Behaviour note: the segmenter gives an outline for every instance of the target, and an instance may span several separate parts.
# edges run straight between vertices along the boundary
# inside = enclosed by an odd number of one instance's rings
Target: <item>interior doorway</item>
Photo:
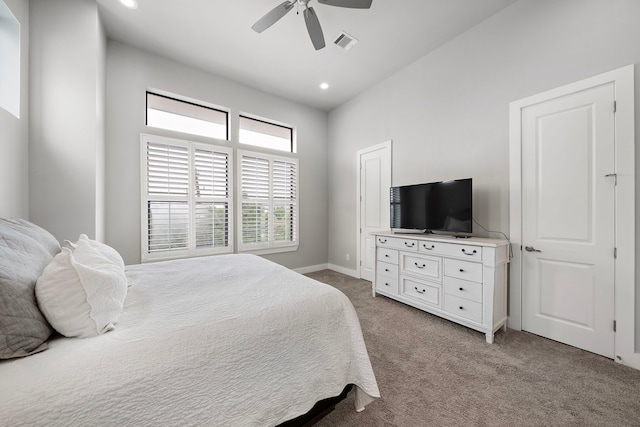
[[[633,80],[633,65],[510,103],[510,170],[511,239],[515,247],[511,268],[509,327],[521,329],[597,353],[640,368],[640,355],[635,350],[635,232]]]

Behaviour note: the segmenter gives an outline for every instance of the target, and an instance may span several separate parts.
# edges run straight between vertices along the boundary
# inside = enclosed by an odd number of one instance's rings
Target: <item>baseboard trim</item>
[[[293,271],[295,271],[301,274],[305,274],[312,273],[318,271],[324,270],[330,268],[328,264],[319,264],[317,265],[304,267],[293,269]]]
[[[357,270],[347,268],[333,264],[328,264],[328,269],[359,279],[360,278],[358,274]]]

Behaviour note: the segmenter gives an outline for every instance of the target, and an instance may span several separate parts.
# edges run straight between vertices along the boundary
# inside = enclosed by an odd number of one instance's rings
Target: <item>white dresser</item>
[[[501,326],[506,329],[507,313],[507,265],[509,261],[509,243],[505,240],[475,237],[459,239],[453,237],[417,234],[396,234],[389,232],[372,233],[375,237],[375,249],[376,261],[372,295],[380,294],[484,333],[488,343],[493,343],[494,334]]]

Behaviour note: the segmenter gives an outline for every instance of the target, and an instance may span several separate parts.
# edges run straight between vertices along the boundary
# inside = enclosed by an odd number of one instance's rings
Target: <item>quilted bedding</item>
[[[50,341],[49,350],[24,358],[0,362],[0,426],[149,425],[273,426],[307,412],[317,401],[339,394],[347,384],[355,384],[357,411],[380,395],[363,340],[358,318],[348,298],[333,287],[320,283],[253,255],[225,255],[130,266],[126,270],[130,286],[124,310],[114,332],[87,339],[56,338]]]

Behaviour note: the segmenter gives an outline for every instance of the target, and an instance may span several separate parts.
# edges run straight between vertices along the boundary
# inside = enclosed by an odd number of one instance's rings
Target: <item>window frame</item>
[[[164,93],[160,91],[146,90],[145,93],[145,127],[152,129],[160,129],[164,131],[175,132],[183,134],[223,141],[230,141],[231,129],[230,111],[221,107],[217,107],[212,105],[205,105],[205,103],[198,101],[185,99],[178,96]],[[149,125],[148,123],[149,95],[157,96],[163,98],[182,103],[201,108],[225,114],[225,126],[226,134],[224,139],[216,138],[216,137],[188,132],[179,130],[163,128]],[[181,115],[176,113],[171,113],[174,114]]]
[[[243,253],[266,254],[284,252],[295,251],[299,248],[300,240],[300,210],[299,199],[300,195],[299,186],[300,170],[298,158],[279,155],[257,151],[238,149],[236,159],[236,181],[238,194],[236,199],[237,225],[237,249],[238,253]],[[270,213],[274,212],[273,206],[277,203],[273,192],[274,182],[273,178],[274,172],[274,161],[281,161],[295,164],[295,198],[293,205],[295,212],[294,223],[294,231],[295,239],[291,241],[274,241],[274,214],[269,215],[268,224],[268,242],[264,243],[243,243],[243,236],[242,207],[244,200],[242,194],[243,187],[242,178],[242,161],[244,156],[266,159],[268,159],[269,165],[269,193],[268,204]]]
[[[141,209],[140,213],[141,229],[141,262],[145,262],[230,253],[234,253],[235,244],[235,225],[234,152],[232,148],[209,143],[197,142],[176,138],[141,133],[140,141]],[[150,195],[147,174],[147,147],[149,142],[164,144],[186,148],[188,152],[188,190],[186,196],[177,195]],[[186,201],[189,212],[187,249],[162,251],[151,253],[149,251],[148,205],[149,201]],[[197,149],[225,153],[227,157],[227,198],[222,198],[213,196],[202,198],[196,196],[196,184],[195,153]],[[217,198],[219,202],[226,202],[228,207],[227,220],[227,245],[222,247],[212,247],[198,248],[196,232],[196,202],[202,201],[215,203]]]

